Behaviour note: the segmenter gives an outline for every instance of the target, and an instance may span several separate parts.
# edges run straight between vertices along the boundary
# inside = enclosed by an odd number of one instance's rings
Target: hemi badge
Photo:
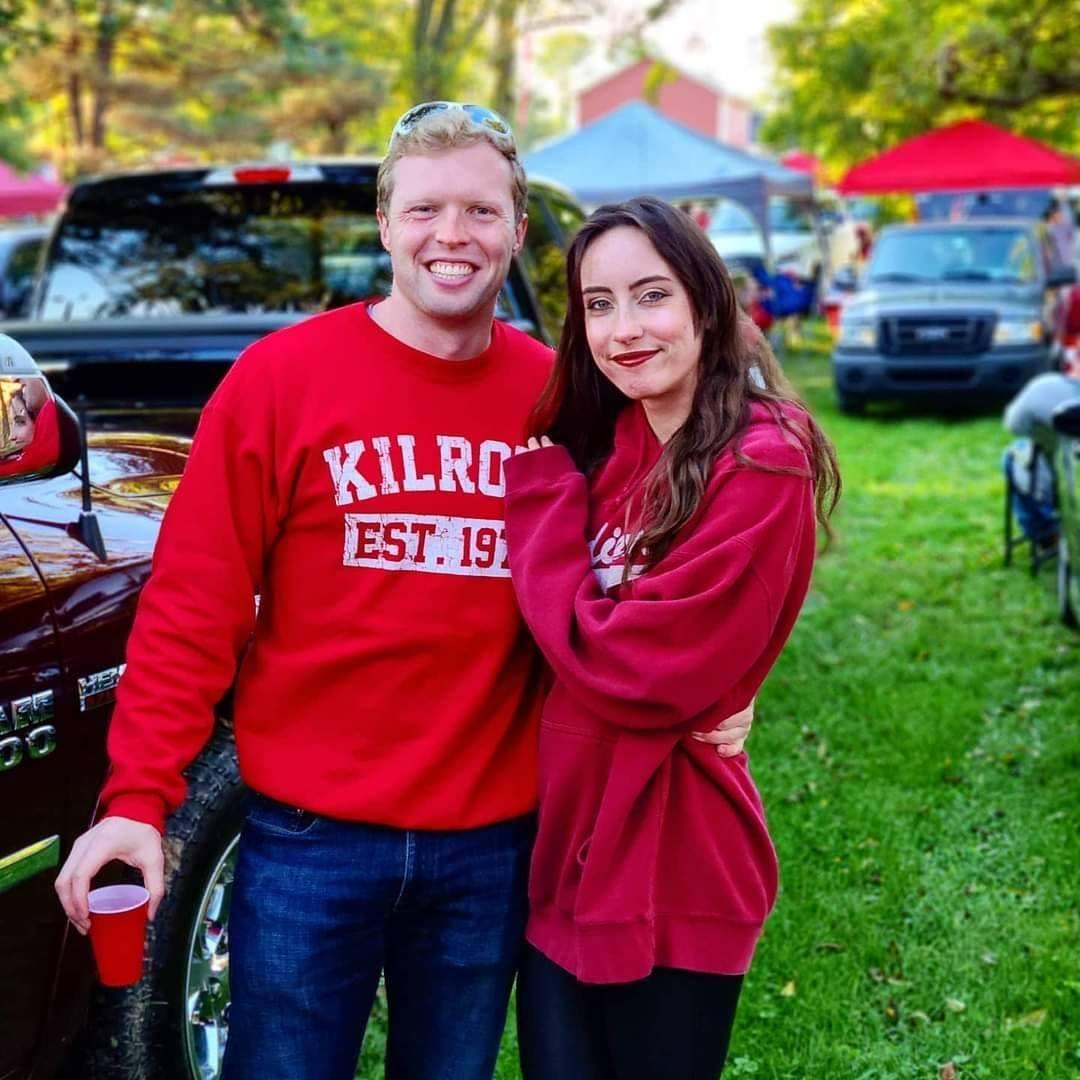
[[[111,704],[115,699],[115,690],[127,664],[121,664],[78,679],[79,707],[81,712]]]

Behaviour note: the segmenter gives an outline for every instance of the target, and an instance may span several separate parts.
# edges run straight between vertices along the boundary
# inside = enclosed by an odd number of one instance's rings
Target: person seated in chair
[[[1049,427],[1054,410],[1064,402],[1080,399],[1080,372],[1049,372],[1036,376],[1027,383],[1005,409],[1003,420],[1005,428],[1018,438],[1004,451],[1003,466],[1013,494],[1013,511],[1024,534],[1036,545],[1047,548],[1056,542],[1059,521],[1053,494],[1053,477],[1051,465],[1044,455],[1039,455],[1033,437],[1037,426]]]

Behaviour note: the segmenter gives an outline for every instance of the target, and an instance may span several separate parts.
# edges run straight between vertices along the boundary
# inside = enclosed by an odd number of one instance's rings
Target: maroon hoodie
[[[633,536],[642,480],[662,450],[637,403],[619,418],[612,457],[587,481],[561,446],[520,455],[507,463],[507,530],[512,579],[525,618],[555,674],[540,726],[540,825],[530,874],[528,941],[585,983],[627,982],[645,977],[656,966],[729,974],[745,972],[778,887],[775,853],[745,754],[726,759],[688,735],[711,728],[752,701],[791,631],[808,588],[817,538],[807,454],[761,405],[753,405],[740,450],[759,464],[795,471],[770,472],[740,464],[729,447],[715,463],[700,510],[656,566],[622,584],[628,534]],[[804,414],[788,406],[793,423],[805,422]]]

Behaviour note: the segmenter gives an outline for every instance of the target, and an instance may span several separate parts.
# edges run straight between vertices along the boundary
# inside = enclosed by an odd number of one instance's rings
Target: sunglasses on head
[[[406,134],[427,116],[444,111],[463,111],[473,123],[513,142],[513,133],[508,123],[496,112],[484,106],[473,104],[450,101],[435,101],[416,105],[403,114],[395,125],[389,140],[391,145],[396,137]]]

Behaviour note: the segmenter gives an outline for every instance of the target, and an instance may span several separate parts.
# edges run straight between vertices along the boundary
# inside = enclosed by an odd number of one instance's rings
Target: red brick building
[[[750,103],[700,79],[682,72],[676,72],[676,79],[662,82],[657,99],[651,103],[660,112],[675,121],[734,147],[747,148],[753,140],[753,110]],[[611,74],[577,94],[578,124],[583,126],[630,101],[646,99],[645,87],[655,61],[647,58]]]

